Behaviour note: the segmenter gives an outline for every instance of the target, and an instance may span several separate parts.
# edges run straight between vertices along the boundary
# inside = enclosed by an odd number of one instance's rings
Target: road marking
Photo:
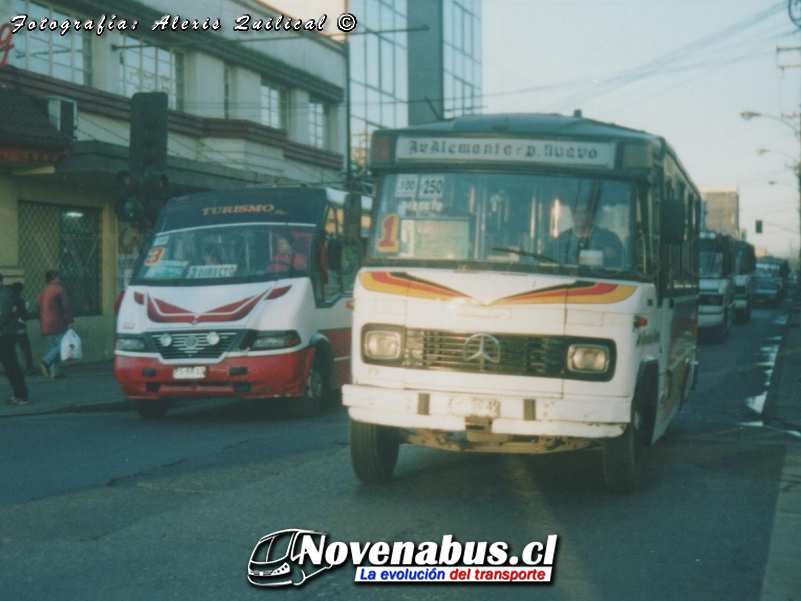
[[[761,596],[761,601],[796,601],[801,599],[801,543],[801,488],[801,447],[791,446],[787,450],[780,480],[780,487],[774,517],[773,528]]]

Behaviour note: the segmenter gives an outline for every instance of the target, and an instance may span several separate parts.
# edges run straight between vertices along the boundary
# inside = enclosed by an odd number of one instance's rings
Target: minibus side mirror
[[[335,238],[330,238],[327,242],[327,258],[328,268],[335,271],[339,271],[341,269],[342,255],[342,242],[341,238],[337,237]]]
[[[361,225],[362,215],[361,198],[360,194],[350,193],[346,196],[344,208],[344,226],[343,230],[346,240],[355,241],[359,239],[361,234]]]
[[[662,202],[661,219],[661,237],[663,242],[667,244],[680,244],[684,242],[685,226],[686,217],[684,203],[679,199],[667,199]]]

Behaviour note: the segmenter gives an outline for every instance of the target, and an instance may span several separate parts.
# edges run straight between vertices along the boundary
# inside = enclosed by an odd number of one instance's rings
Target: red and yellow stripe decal
[[[394,272],[372,271],[359,274],[360,282],[365,289],[375,292],[400,295],[431,300],[445,301],[460,298],[469,298],[468,296],[450,288],[412,276],[404,272]]]
[[[586,281],[577,281],[534,291],[530,291],[494,300],[489,303],[480,303],[491,305],[513,305],[562,303],[573,304],[609,304],[622,301],[630,297],[636,291],[636,286]],[[446,301],[457,299],[468,299],[479,302],[464,293],[402,272],[371,271],[360,273],[359,279],[362,286],[369,291],[431,300]]]

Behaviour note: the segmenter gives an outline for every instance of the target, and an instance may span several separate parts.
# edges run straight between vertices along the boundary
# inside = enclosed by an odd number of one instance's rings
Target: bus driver
[[[594,223],[595,212],[588,201],[580,202],[572,207],[573,227],[562,232],[551,243],[549,255],[563,264],[572,265],[578,265],[581,250],[598,250],[603,252],[603,266],[616,268],[621,267],[624,256],[623,246],[618,236],[611,231],[599,226]]]

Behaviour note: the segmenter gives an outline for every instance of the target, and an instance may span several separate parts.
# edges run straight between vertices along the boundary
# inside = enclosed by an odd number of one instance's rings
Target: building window
[[[407,34],[402,32],[391,33],[386,30],[406,28],[407,0],[352,0],[351,11],[364,16],[359,25],[364,26],[366,35],[352,37],[350,44],[350,72],[352,80],[351,119],[351,160],[357,170],[366,169],[366,158],[372,130],[383,128],[404,127],[407,123],[408,91]]]
[[[183,80],[184,72],[183,55],[153,45],[131,36],[125,36],[122,43],[123,47],[120,51],[120,76],[122,84],[122,95],[129,97],[138,92],[163,92],[168,95],[169,103],[169,108],[179,110],[183,108],[183,101],[184,91]]]
[[[58,269],[62,283],[68,291],[74,316],[101,315],[101,242],[102,238],[100,210],[20,201],[18,214],[19,224],[19,263],[25,273],[27,285],[25,295],[36,311],[35,298],[45,282],[44,276],[49,269]]]
[[[328,147],[327,132],[327,112],[324,104],[309,101],[309,132],[310,144],[318,148],[324,149]]]
[[[23,29],[14,36],[11,63],[18,68],[83,85],[91,85],[91,33],[70,31],[67,35],[62,36],[50,30],[42,31],[38,29],[32,30]],[[27,14],[30,21],[39,21],[46,19],[60,23],[66,20],[84,19],[76,14],[63,12],[55,9],[51,6],[26,0],[14,0],[14,14]]]
[[[444,43],[444,100],[443,105],[445,118],[450,118],[465,114],[480,112],[481,84],[480,55],[481,50],[480,25],[481,17],[480,6],[476,3],[445,0],[444,5],[445,14]]]
[[[269,126],[278,129],[285,129],[286,125],[285,114],[285,91],[278,87],[270,84],[262,83],[260,89],[261,124]]]

